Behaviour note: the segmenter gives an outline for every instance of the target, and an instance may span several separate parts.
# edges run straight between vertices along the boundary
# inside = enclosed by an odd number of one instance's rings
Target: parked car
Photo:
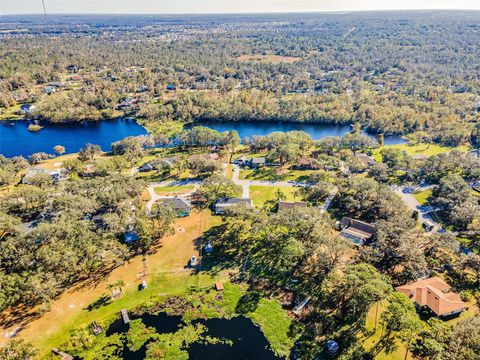
[[[193,255],[190,260],[190,266],[193,267],[197,265],[197,259],[195,255]]]

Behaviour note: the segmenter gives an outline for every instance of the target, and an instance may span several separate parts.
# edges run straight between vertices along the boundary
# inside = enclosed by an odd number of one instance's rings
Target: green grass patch
[[[273,350],[282,357],[287,358],[294,343],[295,339],[290,336],[289,337],[292,320],[282,309],[280,304],[274,300],[261,299],[255,311],[247,315],[254,323],[258,325],[270,343]]]
[[[372,349],[381,339],[383,335],[382,327],[380,322],[381,314],[384,310],[387,305],[387,301],[384,301],[379,303],[378,309],[377,326],[374,332],[375,327],[376,307],[375,305],[371,308],[367,316],[366,323],[366,328],[367,332],[371,332],[368,337],[364,335],[366,334],[360,333],[360,338],[366,350]],[[405,346],[401,343],[397,342],[398,347],[394,351],[388,354],[383,350],[375,356],[375,359],[384,360],[403,360],[405,357]],[[411,355],[407,358],[411,360]]]
[[[182,194],[191,192],[194,188],[194,185],[181,185],[179,186],[175,186],[155,187],[154,189],[155,193],[159,195],[176,194]]]
[[[278,171],[278,168],[272,168],[266,167],[255,170],[249,169],[245,169],[240,171],[239,178],[243,180],[252,180],[275,181],[295,181],[299,182],[306,181],[311,174],[322,172],[318,170],[290,170]]]
[[[373,151],[373,156],[376,161],[381,161],[381,150],[385,148],[392,148],[404,151],[411,156],[426,156],[428,157],[452,151],[453,150],[458,150],[466,153],[469,149],[469,147],[465,145],[454,147],[450,147],[434,144],[418,143],[420,144],[410,144],[406,143],[406,144],[391,145],[387,145],[383,147],[377,149]]]
[[[285,194],[286,198],[285,200],[288,201],[300,200],[300,198],[296,193],[298,188],[291,186],[250,186],[250,197],[253,202],[255,207],[262,207],[267,201],[276,199],[276,192],[279,190]]]
[[[19,104],[6,108],[0,108],[0,120],[18,120],[22,118],[23,118],[23,116],[17,113],[19,112],[21,108]]]
[[[138,291],[135,287],[127,291],[119,298],[115,300],[110,300],[110,296],[107,289],[104,294],[94,302],[86,306],[77,313],[74,317],[62,319],[63,325],[60,331],[50,336],[44,334],[33,341],[34,345],[42,351],[41,355],[48,356],[53,348],[65,343],[69,339],[71,330],[77,328],[84,327],[95,321],[105,326],[112,322],[118,315],[121,309],[131,310],[140,305],[145,303],[149,303],[158,299],[159,294],[166,295],[180,295],[198,286],[213,286],[214,282],[218,279],[209,275],[201,274],[193,276],[189,273],[185,274],[165,274],[157,275],[148,280],[148,287],[142,291]]]
[[[423,191],[414,193],[413,195],[420,205],[424,205],[426,203],[428,199],[431,195],[432,194],[431,190],[425,190]]]
[[[240,302],[251,294],[258,294],[254,306],[242,315],[251,319],[260,329],[268,340],[274,352],[282,357],[287,358],[296,338],[290,337],[292,320],[276,300],[262,298],[260,292],[248,292],[245,284],[232,284],[225,281],[223,294],[213,290],[212,285],[216,279],[206,275],[161,275],[150,280],[148,288],[141,291],[130,291],[125,293],[122,298],[114,301],[110,300],[108,296],[103,296],[97,301],[86,308],[76,318],[66,322],[62,331],[38,344],[44,352],[47,357],[52,347],[61,347],[73,334],[86,331],[86,326],[94,320],[103,325],[104,329],[119,316],[119,311],[124,308],[131,312],[140,305],[145,305],[145,309],[154,308],[171,296],[181,297],[189,304],[186,308],[183,318],[187,325],[180,328],[175,337],[188,339],[195,331],[190,324],[191,320],[199,318],[230,318],[239,315],[238,307]],[[134,320],[127,335],[128,347],[133,351],[137,350],[150,338],[162,340],[165,335],[157,334],[146,328],[140,320]],[[103,334],[98,338],[91,337],[95,342],[88,350],[82,350],[83,354],[95,355],[96,351],[103,351],[105,346],[113,342],[118,342],[115,336],[107,338]],[[164,302],[166,313],[177,314],[182,309],[182,305]],[[183,346],[174,346],[171,350],[179,350]],[[184,335],[182,331],[189,331]],[[195,341],[198,337],[192,336]],[[165,343],[172,343],[170,340]]]

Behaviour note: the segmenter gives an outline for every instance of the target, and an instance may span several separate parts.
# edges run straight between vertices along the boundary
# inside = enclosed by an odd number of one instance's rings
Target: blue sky
[[[363,10],[406,9],[480,9],[480,0],[338,0],[211,0],[71,0],[44,0],[49,13],[214,13],[271,12],[308,11],[330,11]],[[41,0],[0,0],[0,14],[42,13]]]

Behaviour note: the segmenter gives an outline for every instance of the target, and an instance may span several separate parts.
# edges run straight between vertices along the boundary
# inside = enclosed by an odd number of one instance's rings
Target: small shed
[[[103,332],[103,328],[96,322],[94,320],[91,325],[93,333],[97,336],[98,335],[102,333]]]
[[[215,285],[215,290],[218,291],[222,291],[224,290],[224,286],[222,282],[216,282]]]

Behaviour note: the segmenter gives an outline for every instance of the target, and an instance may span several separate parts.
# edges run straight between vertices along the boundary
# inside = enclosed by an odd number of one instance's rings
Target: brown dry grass
[[[52,302],[51,310],[41,315],[34,315],[38,309],[18,309],[22,315],[17,317],[17,321],[10,322],[13,318],[4,313],[2,318],[3,322],[0,328],[0,345],[5,344],[8,340],[5,335],[20,326],[25,327],[16,337],[31,342],[44,350],[46,343],[51,344],[50,339],[65,333],[72,327],[96,319],[97,314],[88,311],[86,307],[102,296],[109,293],[106,289],[107,285],[121,279],[126,283],[123,291],[126,295],[121,300],[129,305],[135,305],[135,301],[146,301],[138,295],[137,287],[140,282],[136,275],[144,270],[143,256],[136,256],[123,265],[106,274],[97,278],[82,282],[66,291]],[[169,290],[169,285],[173,290],[192,280],[187,280],[193,273],[186,267],[192,255],[198,256],[197,241],[204,231],[221,222],[221,218],[212,216],[209,211],[200,212],[196,211],[188,217],[178,219],[174,225],[175,233],[161,240],[147,258],[146,264],[148,272],[146,278],[149,282],[160,276],[171,278],[172,283],[162,283],[162,289],[149,288],[149,291]],[[104,311],[109,311],[106,307]],[[8,322],[8,326],[4,325]]]

